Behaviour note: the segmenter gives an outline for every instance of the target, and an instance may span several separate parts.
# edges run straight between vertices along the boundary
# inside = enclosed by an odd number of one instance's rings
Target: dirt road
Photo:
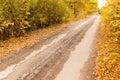
[[[85,76],[87,75],[87,79],[90,80],[90,77],[89,79],[87,74],[82,73],[84,72],[83,70],[85,66],[87,61],[90,59],[90,55],[92,54],[92,50],[94,47],[94,40],[98,30],[101,19],[100,15],[96,14],[95,15],[90,17],[85,20],[78,22],[75,23],[65,30],[61,32],[55,34],[45,39],[41,40],[37,42],[31,47],[26,48],[21,50],[22,51],[15,52],[15,53],[2,58],[0,61],[0,80],[82,80],[86,79]]]

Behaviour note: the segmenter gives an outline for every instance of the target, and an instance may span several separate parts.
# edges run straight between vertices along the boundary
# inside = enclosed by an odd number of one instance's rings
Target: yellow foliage
[[[98,53],[98,57],[97,57],[95,70],[96,74],[96,80],[119,80],[120,78],[120,4],[119,0],[107,0],[108,2],[107,6],[102,9],[101,12],[103,19],[103,24],[105,24],[101,26],[100,34],[99,37],[98,42],[100,43],[102,43],[97,46]]]

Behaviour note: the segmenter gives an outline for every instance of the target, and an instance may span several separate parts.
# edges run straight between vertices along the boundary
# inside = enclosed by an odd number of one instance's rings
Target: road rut
[[[16,52],[16,54],[12,55],[9,56],[0,60],[0,66],[1,64],[0,71],[0,80],[53,80],[56,76],[56,79],[55,80],[69,80],[65,79],[66,75],[65,76],[64,73],[65,66],[64,63],[66,64],[70,60],[71,56],[71,54],[74,54],[74,52],[76,49],[77,44],[81,43],[81,42],[84,38],[87,31],[87,33],[88,37],[92,37],[93,37],[92,35],[93,33],[94,35],[97,28],[95,27],[98,27],[100,22],[100,15],[96,14],[97,15],[92,16],[81,22],[77,22],[75,23],[70,27],[65,30],[50,37],[41,41],[39,41],[32,46],[33,47],[26,48],[20,51]],[[57,73],[59,77],[59,72],[63,69],[63,73],[60,73],[60,75],[62,74],[64,78],[63,79],[62,79],[58,77],[57,79]],[[78,50],[80,48],[87,48],[83,43],[83,46],[78,46]],[[90,32],[91,34],[90,36],[88,31],[92,28],[93,30],[94,28],[96,29],[92,31],[94,32]],[[92,39],[90,38],[88,38],[88,44],[92,45],[89,43],[89,39]],[[78,62],[86,62],[81,60],[81,61]],[[80,67],[76,69],[79,69],[81,67],[79,66],[77,67]],[[74,80],[79,80],[76,78],[75,78]],[[67,75],[70,75],[69,72]],[[73,80],[74,79],[68,79],[71,80]],[[74,63],[70,63],[73,64],[74,66]],[[79,57],[78,55],[77,59]],[[87,55],[89,58],[88,54]],[[74,67],[73,70],[74,72]],[[77,74],[79,73],[74,73]],[[86,37],[85,39],[87,39]],[[72,51],[73,53],[71,53]],[[76,53],[78,52],[75,52]],[[82,56],[82,53],[81,54]]]

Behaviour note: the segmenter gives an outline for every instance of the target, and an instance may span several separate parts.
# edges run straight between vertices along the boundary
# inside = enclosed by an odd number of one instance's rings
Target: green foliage
[[[4,11],[2,12],[3,18],[2,22],[1,27],[5,27],[4,28],[3,32],[0,33],[5,33],[9,36],[7,37],[14,36],[19,36],[25,34],[25,29],[29,27],[30,26],[28,20],[29,15],[30,15],[29,11],[29,7],[27,1],[23,0],[25,1],[15,0],[7,0],[4,2],[5,4],[2,9]]]
[[[56,0],[38,0],[36,6],[33,8],[35,8],[34,11],[32,19],[33,17],[33,21],[35,25],[41,27],[42,24],[42,26],[44,25],[47,26],[45,25],[49,26],[48,25],[56,24],[68,19],[70,17],[71,13],[70,12],[70,8],[69,10],[66,4],[65,4],[63,0],[58,0],[60,1]]]
[[[92,3],[91,0],[1,0],[0,3],[0,40],[4,40],[10,37],[18,37],[25,34],[30,31],[35,29],[47,27],[50,25],[56,24],[71,20],[72,19],[77,17],[80,18],[85,17],[91,10],[91,13],[95,11],[92,10],[97,8],[96,4],[98,3],[96,1],[94,4],[90,4]],[[94,6],[96,7],[93,7]]]
[[[72,9],[75,16],[76,17],[83,17],[84,15],[84,17],[88,14],[95,13],[97,10],[97,0],[65,0],[66,4]]]

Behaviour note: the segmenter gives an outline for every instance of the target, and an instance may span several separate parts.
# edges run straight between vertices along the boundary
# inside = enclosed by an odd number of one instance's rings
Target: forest
[[[91,1],[91,0],[56,0],[1,0],[0,3],[0,40],[4,40],[8,39],[12,37],[16,37],[23,36],[29,32],[38,29],[48,27],[48,26],[60,23],[69,21],[74,18],[82,18],[86,17],[87,14],[90,14],[95,12],[97,8],[97,1],[95,0]],[[79,6],[80,5],[82,6]]]

